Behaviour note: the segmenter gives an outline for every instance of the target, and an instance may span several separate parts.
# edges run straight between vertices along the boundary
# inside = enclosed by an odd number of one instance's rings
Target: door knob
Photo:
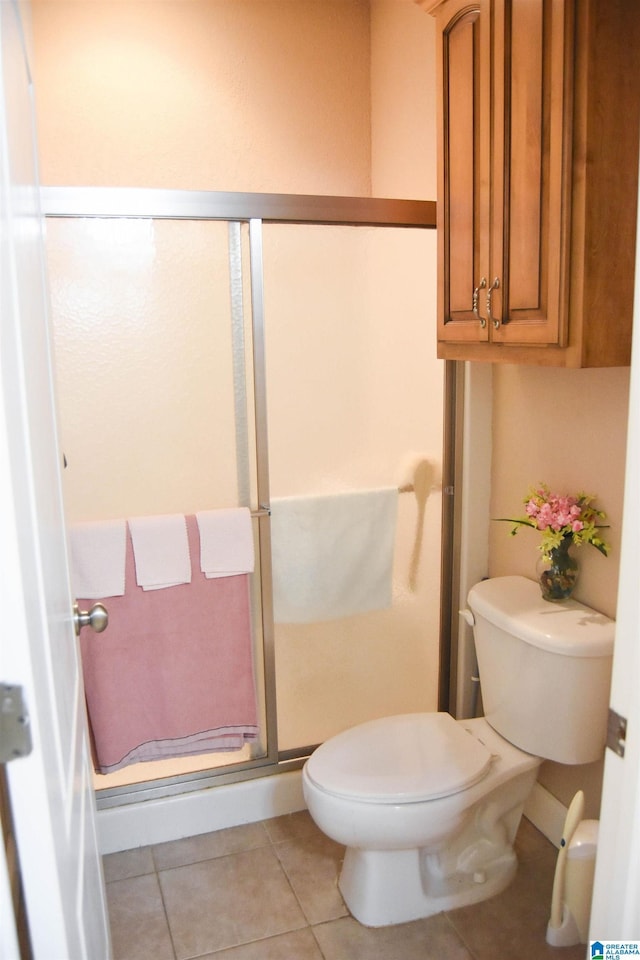
[[[77,601],[73,609],[73,616],[76,635],[80,636],[80,630],[87,625],[97,633],[103,632],[108,627],[108,612],[102,603],[96,603],[87,611],[80,610]]]

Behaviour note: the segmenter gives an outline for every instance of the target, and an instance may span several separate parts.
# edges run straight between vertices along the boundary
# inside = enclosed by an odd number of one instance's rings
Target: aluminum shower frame
[[[112,807],[207,788],[211,786],[275,774],[300,767],[313,746],[282,753],[278,748],[270,537],[268,446],[266,401],[263,266],[263,223],[275,223],[436,229],[436,202],[430,201],[371,198],[130,188],[48,186],[40,189],[41,212],[47,218],[132,218],[185,220],[216,220],[249,224],[251,303],[258,509],[255,513],[259,527],[266,724],[266,755],[242,762],[183,775],[112,788],[97,789],[98,808]]]

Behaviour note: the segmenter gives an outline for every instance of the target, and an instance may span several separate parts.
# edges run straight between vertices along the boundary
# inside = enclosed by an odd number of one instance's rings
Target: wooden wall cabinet
[[[439,153],[438,223],[439,239],[438,354],[440,358],[580,367],[628,365],[630,360],[635,251],[640,105],[640,4],[632,0],[417,0],[436,17],[438,53]]]

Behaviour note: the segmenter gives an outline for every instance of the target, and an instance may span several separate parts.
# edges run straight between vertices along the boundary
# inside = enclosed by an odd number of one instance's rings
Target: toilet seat
[[[407,803],[441,798],[464,790],[484,777],[491,766],[491,752],[448,713],[417,713],[382,718],[364,723],[338,734],[319,747],[306,762],[306,775],[321,789],[336,796],[374,803]]]

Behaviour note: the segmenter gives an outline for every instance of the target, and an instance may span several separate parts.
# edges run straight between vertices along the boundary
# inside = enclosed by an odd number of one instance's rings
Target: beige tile
[[[103,856],[103,864],[105,880],[107,882],[153,873],[155,869],[150,846],[114,853]]]
[[[107,884],[106,889],[113,948],[113,960],[174,960],[174,953],[156,874],[142,876],[115,881]]]
[[[274,844],[274,849],[284,869],[307,919],[311,923],[318,923],[344,916],[348,913],[338,889],[337,883],[344,855],[344,848],[318,831],[314,831],[311,835]]]
[[[306,811],[182,840],[104,856],[104,863],[115,960],[183,960],[194,957],[228,960],[420,960],[441,955],[450,960],[517,960],[526,955],[558,960],[558,950],[547,945],[545,937],[557,851],[525,818],[522,822],[515,842],[520,864],[516,880],[503,894],[479,904],[409,924],[377,929],[364,928],[349,916],[336,885],[344,850],[319,831]],[[584,960],[584,946],[563,948],[561,960]],[[174,933],[175,955],[170,935]],[[160,880],[154,874],[154,860]]]
[[[305,929],[217,952],[199,960],[324,960],[323,956],[311,930],[308,926]]]
[[[307,809],[264,821],[265,828],[271,840],[276,842],[314,835],[321,833],[309,814]]]
[[[546,943],[546,930],[549,917],[551,896],[556,859],[554,847],[550,845],[550,850],[521,862],[515,880],[504,892],[481,903],[448,912],[447,916],[477,960],[494,960],[498,956],[503,960],[522,960],[524,956],[559,958],[558,948],[553,948]],[[585,946],[562,948],[560,960],[584,960]]]
[[[553,844],[526,818],[522,817],[514,844],[514,848],[520,862],[524,863],[526,860],[543,856],[555,856],[557,851]]]
[[[178,960],[195,956],[302,928],[305,924],[305,919],[273,850],[268,846],[225,857],[221,857],[160,872],[159,877],[170,928]]]
[[[447,960],[473,960],[472,954],[467,949],[442,913],[430,918],[396,926],[377,928],[365,928],[350,917],[315,926],[313,930],[326,960],[397,960],[428,960],[441,957]],[[496,952],[495,957],[503,958]]]
[[[158,870],[166,869],[253,849],[268,844],[269,839],[262,822],[257,822],[238,826],[213,832],[159,844],[152,847],[153,859]]]

